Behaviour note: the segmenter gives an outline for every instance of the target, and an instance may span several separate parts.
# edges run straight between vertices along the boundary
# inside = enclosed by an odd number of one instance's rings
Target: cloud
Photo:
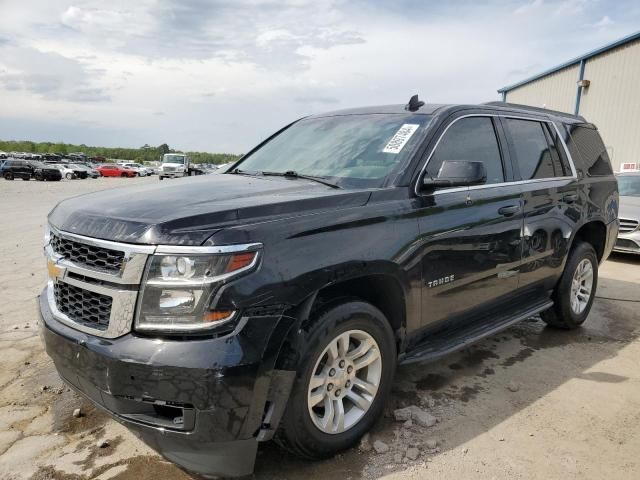
[[[92,85],[92,75],[100,72],[100,69],[93,69],[74,59],[68,58],[53,52],[43,52],[30,48],[22,48],[9,45],[0,49],[0,85],[10,91],[22,91],[36,95],[43,98],[65,100],[71,102],[97,102],[108,101],[110,97],[105,89]]]
[[[611,26],[612,25],[616,23],[607,15],[605,15],[597,22],[591,25],[598,28]]]
[[[307,104],[334,105],[340,102],[338,98],[327,96],[300,96],[293,98],[295,102]]]
[[[110,145],[168,144],[184,150],[245,151],[286,123],[308,114],[362,105],[405,103],[414,92],[431,102],[480,102],[497,98],[496,89],[628,34],[640,25],[640,6],[636,0],[583,0],[510,0],[433,2],[366,0],[125,0],[3,0],[0,21],[0,136]],[[43,121],[43,114],[56,122]]]
[[[532,2],[526,3],[520,6],[512,12],[516,15],[522,15],[527,14],[540,8],[544,4],[544,0],[535,0]]]

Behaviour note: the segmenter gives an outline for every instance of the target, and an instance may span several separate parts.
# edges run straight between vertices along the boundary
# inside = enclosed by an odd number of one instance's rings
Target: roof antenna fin
[[[417,111],[419,108],[425,105],[424,101],[419,100],[418,95],[416,94],[411,97],[408,104],[404,106],[406,111],[407,110],[413,112]]]

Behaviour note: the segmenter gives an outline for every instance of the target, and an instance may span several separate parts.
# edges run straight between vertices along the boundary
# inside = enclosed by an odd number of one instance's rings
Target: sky
[[[455,1],[381,0],[130,0],[122,1],[0,0],[0,139],[48,141],[104,146],[136,147],[166,143],[180,150],[243,153],[285,124],[306,115],[356,106],[406,103],[414,92],[429,103],[476,103],[499,99],[496,90],[619,38],[640,30],[640,3],[636,0],[543,0]]]

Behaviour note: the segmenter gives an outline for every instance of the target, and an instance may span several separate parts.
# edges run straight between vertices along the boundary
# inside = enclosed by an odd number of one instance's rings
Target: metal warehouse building
[[[637,164],[640,169],[640,32],[638,32],[517,83],[497,90],[502,94],[503,101],[557,110],[581,115],[597,126],[607,147],[615,172],[624,164]],[[629,165],[625,168],[634,168]]]

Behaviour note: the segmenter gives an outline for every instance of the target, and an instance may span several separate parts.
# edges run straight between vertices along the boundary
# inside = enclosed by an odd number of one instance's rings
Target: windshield
[[[635,196],[640,197],[640,175],[630,175],[628,176],[618,176],[617,178],[619,191],[619,195],[624,196]]]
[[[185,156],[183,155],[165,155],[163,159],[163,163],[168,163],[183,164],[184,162]]]
[[[431,117],[426,115],[404,114],[367,114],[363,115],[341,115],[304,119],[297,122],[244,159],[237,167],[243,172],[284,172],[293,171],[298,174],[326,178],[343,187],[379,187],[391,172],[405,163],[418,143]]]

